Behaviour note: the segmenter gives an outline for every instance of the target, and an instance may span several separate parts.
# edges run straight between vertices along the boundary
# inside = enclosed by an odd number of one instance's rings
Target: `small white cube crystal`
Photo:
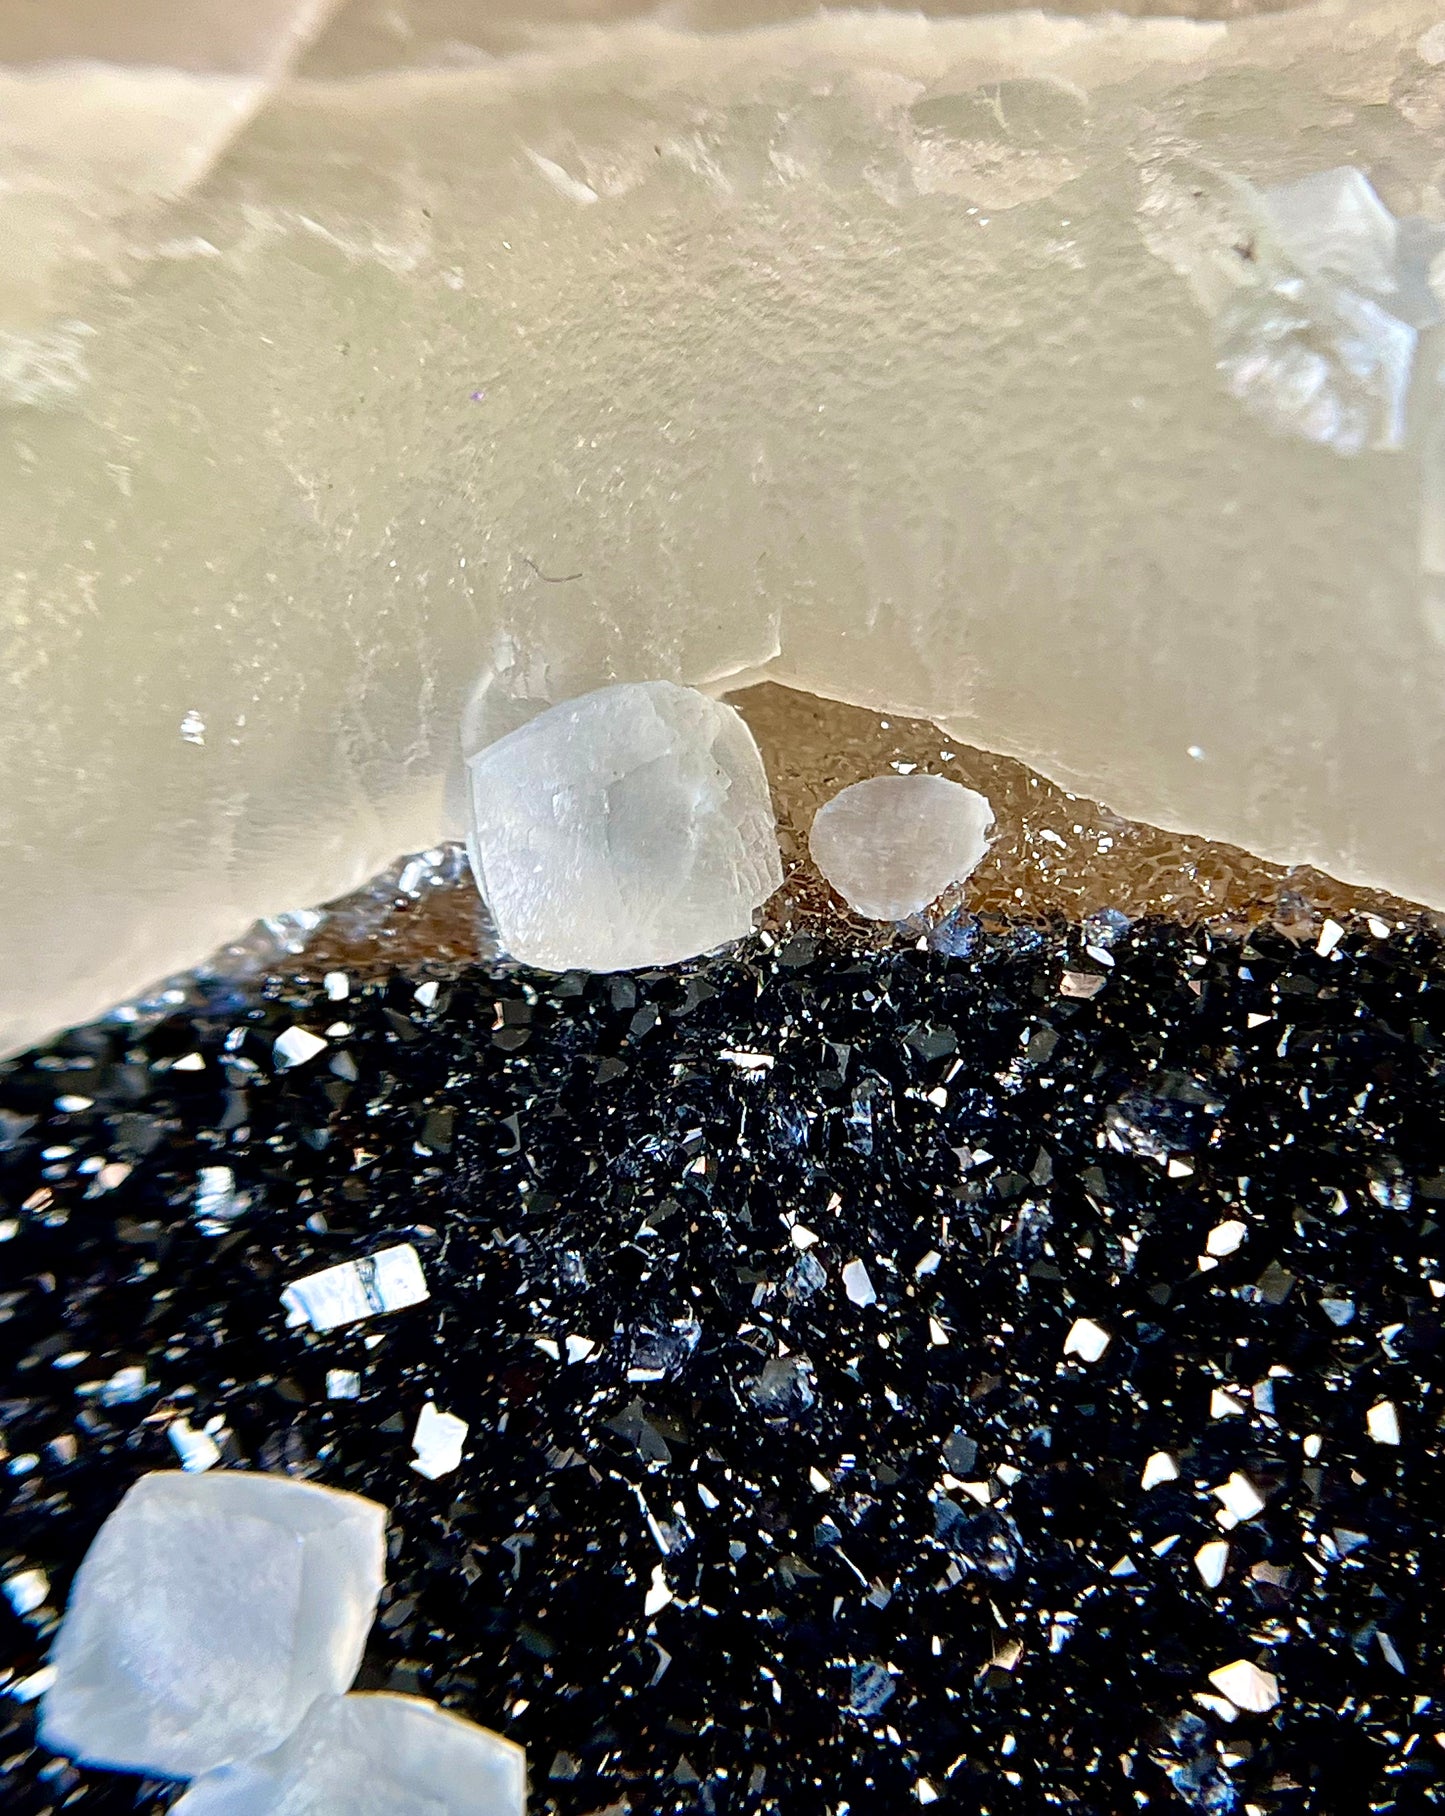
[[[1266,1501],[1251,1480],[1237,1470],[1222,1484],[1211,1489],[1211,1493],[1221,1502],[1223,1510],[1235,1524],[1250,1521],[1265,1509]]]
[[[101,1386],[100,1393],[102,1404],[108,1407],[133,1403],[144,1397],[148,1390],[145,1368],[140,1365],[128,1365],[119,1369]]]
[[[1239,1660],[1211,1671],[1208,1680],[1239,1710],[1250,1713],[1267,1713],[1278,1705],[1280,1696],[1276,1677],[1247,1660]]]
[[[1389,1446],[1398,1446],[1402,1440],[1397,1410],[1392,1401],[1382,1400],[1370,1408],[1367,1414],[1367,1428],[1370,1438],[1376,1443]]]
[[[44,1745],[77,1761],[156,1776],[186,1778],[278,1746],[317,1697],[344,1691],[355,1677],[383,1583],[386,1510],[372,1501],[278,1476],[220,1471],[199,1475],[160,1471],[140,1478],[106,1521],[80,1566],[51,1658],[56,1678],[45,1699],[40,1730]]]
[[[39,1569],[28,1569],[16,1573],[6,1578],[3,1584],[3,1591],[15,1614],[22,1617],[35,1611],[43,1606],[49,1593],[49,1579],[45,1572]]]
[[[211,1435],[205,1430],[194,1430],[187,1419],[177,1418],[168,1426],[168,1435],[183,1470],[195,1473],[204,1472],[214,1467],[221,1460],[221,1451]]]
[[[318,1332],[334,1330],[377,1314],[402,1309],[429,1299],[429,1292],[418,1255],[410,1244],[400,1244],[367,1257],[327,1268],[291,1284],[280,1295],[293,1323],[307,1323]]]
[[[1248,1233],[1248,1225],[1237,1219],[1230,1219],[1217,1225],[1208,1232],[1205,1246],[1207,1255],[1217,1258],[1224,1258],[1236,1252]]]
[[[235,1217],[238,1208],[235,1189],[235,1177],[231,1168],[223,1166],[206,1166],[199,1169],[195,1201],[195,1212],[198,1219],[205,1221],[228,1222]]]
[[[305,1064],[324,1050],[328,1044],[325,1039],[297,1025],[293,1025],[278,1036],[273,1045],[273,1055],[279,1069],[287,1069]]]
[[[1090,1319],[1081,1318],[1074,1321],[1065,1339],[1064,1356],[1076,1356],[1085,1363],[1097,1362],[1106,1351],[1111,1340],[1109,1333]]]
[[[1215,1540],[1204,1543],[1194,1555],[1195,1566],[1205,1585],[1210,1588],[1217,1588],[1221,1585],[1229,1562],[1231,1547],[1225,1540]]]
[[[858,1259],[847,1261],[842,1271],[842,1278],[847,1296],[855,1305],[866,1306],[875,1303],[877,1298],[864,1262]]]
[[[410,1467],[432,1481],[455,1471],[460,1464],[464,1444],[469,1431],[469,1423],[450,1413],[439,1410],[433,1402],[427,1401],[422,1406],[413,1438],[414,1457]]]
[[[525,1758],[521,1747],[419,1698],[383,1693],[325,1697],[314,1704],[299,1728],[276,1752],[197,1780],[174,1807],[174,1816],[394,1816],[524,1816],[526,1800]]]

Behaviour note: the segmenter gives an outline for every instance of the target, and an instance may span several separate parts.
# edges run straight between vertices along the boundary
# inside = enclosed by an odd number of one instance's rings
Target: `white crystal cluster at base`
[[[89,1763],[183,1779],[277,1746],[317,1696],[346,1690],[357,1672],[384,1580],[385,1510],[374,1502],[284,1478],[233,1471],[200,1476],[159,1471],[139,1479],[102,1527],[78,1572],[51,1661],[58,1676],[43,1706],[42,1737],[49,1747]]]
[[[520,1748],[417,1698],[345,1694],[356,1675],[384,1582],[386,1509],[361,1497],[282,1477],[235,1471],[194,1475],[157,1471],[138,1480],[104,1524],[79,1568],[50,1662],[54,1675],[42,1708],[40,1737],[46,1746],[81,1763],[194,1782],[178,1808],[237,1816],[301,1811],[310,1816],[523,1816],[526,1768]]]
[[[419,1698],[385,1693],[360,1693],[321,1699],[313,1705],[293,1735],[272,1754],[201,1778],[174,1806],[177,1816],[320,1816],[520,1816],[525,1807],[525,1766],[520,1748]]]

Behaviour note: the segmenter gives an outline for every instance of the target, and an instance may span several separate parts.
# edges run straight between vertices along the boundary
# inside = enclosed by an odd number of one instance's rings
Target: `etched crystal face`
[[[842,700],[923,717],[1135,817],[1445,903],[1445,845],[1434,835],[1445,768],[1445,455],[1438,306],[1445,65],[1433,0],[1216,20],[832,12],[718,1],[659,18],[637,5],[273,5],[242,31],[226,8],[134,7],[136,40],[96,39],[96,64],[58,66],[0,15],[13,262],[0,280],[0,531],[6,551],[0,757],[7,957],[0,1040],[8,1046],[95,1011],[276,910],[327,898],[460,824],[462,715],[472,749],[558,701],[616,681],[669,679],[717,689],[765,674]]]

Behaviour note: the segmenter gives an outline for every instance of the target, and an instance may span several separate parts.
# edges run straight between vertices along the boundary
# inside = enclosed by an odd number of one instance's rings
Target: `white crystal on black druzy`
[[[308,1323],[319,1332],[327,1332],[381,1313],[396,1311],[425,1301],[430,1296],[418,1254],[412,1244],[398,1244],[357,1260],[341,1263],[297,1280],[283,1290],[281,1300],[294,1322]]]
[[[188,1777],[277,1746],[318,1696],[345,1690],[355,1676],[383,1582],[385,1510],[373,1501],[277,1476],[226,1471],[197,1477],[159,1471],[140,1478],[106,1521],[79,1570],[51,1660],[57,1675],[43,1705],[42,1734],[47,1745],[71,1758],[159,1776]]]
[[[478,883],[506,949],[519,960],[553,969],[617,970],[679,961],[750,933],[755,912],[782,881],[775,824],[761,757],[746,725],[733,709],[690,688],[656,680],[601,689],[545,711],[470,758],[471,850]]]
[[[1445,1179],[1438,1156],[1445,952],[1435,928],[1345,915],[1329,952],[1310,928],[981,926],[969,957],[792,938],[675,972],[597,978],[471,968],[415,1020],[417,976],[353,977],[341,1071],[268,1071],[273,1029],[330,1022],[319,984],[284,980],[139,1023],[90,1028],[0,1069],[0,1104],[33,1123],[4,1154],[7,1490],[0,1526],[8,1574],[44,1571],[51,1598],[10,1625],[16,1673],[0,1711],[17,1810],[43,1815],[114,1791],[28,1744],[50,1617],[87,1538],[139,1463],[168,1460],[178,1418],[247,1461],[396,1498],[389,1596],[368,1644],[366,1684],[420,1692],[526,1742],[560,1811],[582,1815],[646,1795],[661,1816],[815,1802],[905,1810],[923,1799],[1017,1812],[1179,1807],[1203,1816],[1335,1807],[1344,1782],[1372,1803],[1427,1802],[1445,1782],[1431,1690],[1443,1601],[1428,1564],[1438,1524],[1438,1302],[1445,1297]],[[424,1257],[431,1305],[323,1333],[282,1319],[283,1285],[405,1241]],[[426,1400],[471,1424],[462,1471],[427,1485],[407,1467]],[[251,1206],[221,1240],[197,1230],[192,1181],[213,1160],[231,1167]],[[1277,1679],[1276,1708],[1241,1709],[1209,1676],[1241,1661]],[[1087,941],[1115,960],[1096,999],[1057,994]],[[853,1674],[877,1666],[893,1689],[878,1715],[852,1708]],[[1094,1364],[1062,1352],[1080,1318],[1111,1337]],[[843,1268],[863,1259],[877,1301],[850,1302]],[[106,1396],[106,1382],[141,1366],[144,1397]],[[453,1118],[447,1153],[421,1133],[443,1105]],[[92,1198],[93,1162],[135,1170]],[[1372,1435],[1371,1412],[1393,1407],[1399,1443]],[[260,1066],[212,1089],[237,1052]]]
[[[327,1696],[315,1702],[296,1732],[272,1753],[199,1779],[174,1808],[185,1816],[524,1816],[527,1793],[523,1749],[495,1734],[419,1698],[390,1694]]]

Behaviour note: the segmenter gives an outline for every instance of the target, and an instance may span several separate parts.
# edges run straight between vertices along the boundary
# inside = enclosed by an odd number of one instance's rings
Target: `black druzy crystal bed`
[[[203,1433],[226,1466],[284,1471],[372,1496],[392,1508],[389,1582],[361,1685],[420,1691],[526,1745],[536,1813],[881,1816],[921,1806],[998,1815],[1426,1811],[1445,1798],[1441,1294],[1445,1294],[1445,950],[1427,925],[1379,939],[1355,926],[1327,954],[1268,930],[1229,936],[1159,924],[992,930],[951,922],[928,948],[862,953],[800,937],[665,974],[555,978],[520,971],[282,986],[94,1026],[0,1067],[0,1301],[5,1809],[12,1812],[162,1810],[167,1787],[75,1768],[35,1747],[32,1718],[70,1573],[127,1486]],[[324,1267],[412,1244],[430,1297],[323,1334],[288,1320],[281,1292]],[[418,1410],[429,1399],[470,1426],[460,1465],[432,1482],[411,1467]]]

